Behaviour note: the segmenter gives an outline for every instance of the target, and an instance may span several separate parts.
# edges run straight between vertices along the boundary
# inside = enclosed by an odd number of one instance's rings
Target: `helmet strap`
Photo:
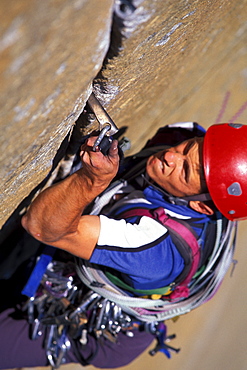
[[[191,196],[181,197],[176,197],[169,194],[168,197],[169,201],[173,204],[180,205],[184,205],[188,206],[190,201],[197,201],[204,202],[212,199],[209,193],[202,193],[204,194],[199,194]]]
[[[177,197],[172,195],[164,190],[164,189],[154,182],[150,181],[149,176],[146,174],[142,174],[144,181],[158,190],[163,194],[164,194],[166,198],[170,203],[178,205],[189,206],[189,202],[192,201],[197,201],[204,202],[212,199],[209,193],[205,193],[194,195],[183,197]]]

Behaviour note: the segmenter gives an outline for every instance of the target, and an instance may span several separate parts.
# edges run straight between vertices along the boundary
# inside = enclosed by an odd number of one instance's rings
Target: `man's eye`
[[[187,183],[188,183],[189,179],[189,166],[187,161],[184,161],[184,178]]]

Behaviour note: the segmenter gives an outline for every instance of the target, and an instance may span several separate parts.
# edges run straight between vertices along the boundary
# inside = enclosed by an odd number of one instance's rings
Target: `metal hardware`
[[[87,306],[93,301],[100,296],[96,293],[92,291],[89,291],[89,292],[85,297],[82,302],[80,306],[77,307],[75,311],[70,314],[69,319],[72,320],[76,317],[75,316],[84,311]]]
[[[108,139],[113,135],[118,132],[118,128],[117,127],[111,118],[100,103],[93,93],[92,93],[88,99],[88,103],[94,114],[96,118],[99,123],[99,127],[100,133],[92,149],[96,152],[97,148],[101,149],[100,145],[105,137],[107,135]],[[111,139],[109,143],[110,145],[111,141]]]

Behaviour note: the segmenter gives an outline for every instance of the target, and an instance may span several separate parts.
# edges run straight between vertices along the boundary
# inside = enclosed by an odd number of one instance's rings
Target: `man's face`
[[[172,195],[180,197],[202,193],[202,179],[204,179],[202,161],[202,152],[203,138],[192,138],[194,139],[187,140],[178,145],[159,152],[149,157],[146,167],[147,173],[153,181],[154,181],[165,190]]]

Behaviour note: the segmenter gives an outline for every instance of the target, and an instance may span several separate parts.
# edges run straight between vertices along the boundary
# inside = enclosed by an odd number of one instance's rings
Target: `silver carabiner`
[[[93,147],[94,152],[95,151],[99,148],[101,143],[105,136],[107,136],[110,142],[112,142],[111,141],[110,137],[119,131],[117,127],[111,118],[97,99],[93,93],[92,93],[88,99],[88,103],[94,114],[96,118],[99,123],[99,127],[100,133]]]
[[[93,146],[93,151],[96,151],[100,146],[100,144],[108,132],[111,128],[109,124],[107,124],[100,132],[100,133]]]

